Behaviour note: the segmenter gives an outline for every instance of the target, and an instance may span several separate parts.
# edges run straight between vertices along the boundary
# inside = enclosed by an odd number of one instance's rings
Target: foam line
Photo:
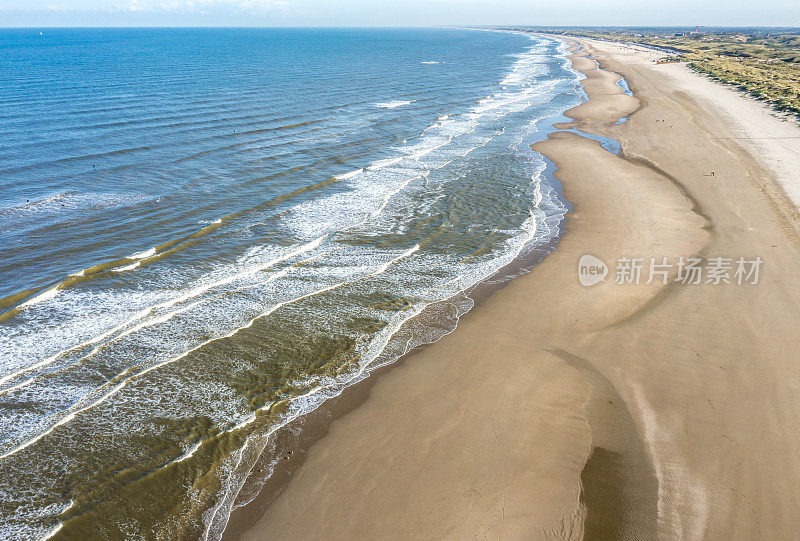
[[[345,180],[355,176],[365,171],[365,169],[361,168],[335,177],[336,179],[341,180]]]
[[[202,446],[203,440],[198,440],[195,444],[188,449],[185,453],[176,459],[171,462],[171,464],[175,464],[191,458],[196,452]]]
[[[58,287],[58,285],[56,285],[17,306],[16,309],[18,310],[29,307],[40,302],[51,299],[56,296]]]
[[[135,262],[135,263],[121,267],[118,267],[110,269],[111,272],[119,273],[120,272],[124,272],[138,268],[141,264],[141,261],[140,261]]]
[[[390,109],[411,104],[414,101],[400,100],[393,100],[395,101],[376,103],[374,107],[384,108],[388,108]]]
[[[63,527],[63,523],[59,522],[56,526],[41,538],[40,541],[46,541],[54,537]]]
[[[42,537],[41,536],[40,541],[46,541],[54,537],[63,527],[63,523],[59,521],[58,524]],[[70,499],[67,505],[60,511],[59,516],[74,506],[74,500]]]
[[[144,259],[150,257],[151,257],[156,254],[156,249],[157,248],[153,247],[149,249],[129,256],[130,259]]]

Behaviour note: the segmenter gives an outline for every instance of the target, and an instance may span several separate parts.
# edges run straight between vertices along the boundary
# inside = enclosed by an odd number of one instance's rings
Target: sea
[[[219,539],[259,458],[270,452],[275,432],[411,350],[447,335],[474,304],[473,287],[502,278],[527,254],[554,249],[569,208],[553,175],[554,165],[529,147],[552,131],[564,111],[586,100],[561,40],[547,36],[469,29],[0,29],[0,539],[90,538]]]

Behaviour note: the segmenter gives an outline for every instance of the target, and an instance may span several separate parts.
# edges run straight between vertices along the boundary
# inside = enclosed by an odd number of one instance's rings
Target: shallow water
[[[545,136],[562,112],[584,99],[561,44],[551,38],[467,30],[162,30],[0,30],[0,243],[4,247],[0,271],[0,488],[3,537],[34,538],[52,533],[139,537],[218,537],[245,476],[274,429],[416,345],[436,340],[451,329],[473,302],[461,293],[526,252],[552,243],[567,208],[544,158],[529,150],[529,144]]]

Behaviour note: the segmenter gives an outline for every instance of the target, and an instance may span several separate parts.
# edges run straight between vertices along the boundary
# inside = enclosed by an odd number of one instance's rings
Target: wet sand
[[[560,166],[556,174],[574,207],[557,250],[529,273],[509,283],[464,317],[455,332],[385,371],[316,416],[318,440],[297,451],[257,499],[234,514],[226,536],[239,539],[462,537],[593,539],[694,538],[792,538],[800,496],[800,358],[800,240],[796,209],[786,194],[800,169],[800,154],[793,154],[792,139],[782,139],[785,150],[774,156],[747,130],[772,124],[774,133],[800,133],[729,89],[731,108],[741,99],[755,106],[736,115],[725,114],[725,104],[703,90],[711,82],[689,73],[674,74],[685,66],[654,65],[650,53],[584,40],[586,50],[600,61],[601,71],[583,52],[572,56],[575,67],[589,76],[584,82],[590,101],[568,112],[571,127],[620,140],[624,152],[617,156],[575,133],[559,132],[534,147]],[[669,258],[694,256],[763,258],[758,285],[615,284],[613,273],[619,257]],[[589,288],[578,283],[578,259],[589,253],[609,264],[607,281]],[[624,74],[636,97],[624,95],[614,73]],[[284,447],[304,443],[288,437]]]

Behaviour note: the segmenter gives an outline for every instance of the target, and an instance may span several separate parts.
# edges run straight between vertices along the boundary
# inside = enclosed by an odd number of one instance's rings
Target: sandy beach
[[[566,113],[574,121],[560,127],[613,138],[623,145],[619,156],[573,131],[559,131],[534,147],[556,163],[566,198],[574,206],[557,249],[527,274],[494,292],[461,320],[455,332],[369,379],[308,423],[318,433],[303,446],[285,448],[293,453],[254,502],[233,513],[226,535],[229,539],[477,538],[576,539],[782,539],[795,537],[800,496],[800,362],[800,238],[796,202],[800,200],[800,128],[773,115],[763,105],[690,72],[683,64],[654,64],[660,54],[621,45],[581,40],[582,49],[571,56],[590,100]],[[675,266],[650,284],[614,283],[619,258],[668,259],[696,257],[762,259],[758,284],[680,284]],[[607,280],[588,288],[578,281],[578,261],[588,253],[609,265]],[[626,95],[616,82],[624,75],[635,96]]]

